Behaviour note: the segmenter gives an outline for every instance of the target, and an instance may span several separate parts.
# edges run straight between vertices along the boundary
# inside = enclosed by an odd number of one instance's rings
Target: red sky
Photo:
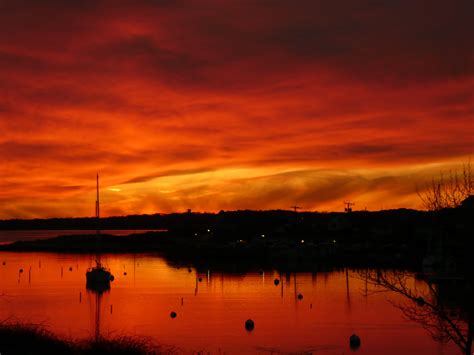
[[[415,189],[440,171],[459,165],[474,153],[474,1],[392,1],[246,0],[170,1],[166,0],[116,1],[0,0],[0,218],[17,218],[94,215],[95,173],[101,173],[103,209],[105,215],[183,211],[189,208],[197,211],[288,208],[296,203],[307,210],[343,210],[343,200],[354,200],[357,208],[421,207]]]

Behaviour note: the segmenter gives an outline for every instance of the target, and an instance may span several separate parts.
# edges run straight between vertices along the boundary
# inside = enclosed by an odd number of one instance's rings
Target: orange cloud
[[[104,188],[116,188],[122,191],[104,191],[104,214],[168,212],[191,208],[199,210],[287,208],[296,202],[310,209],[339,209],[342,200],[349,198],[370,209],[385,207],[419,207],[415,185],[473,154],[474,119],[474,58],[470,36],[472,1],[460,1],[448,7],[442,1],[432,1],[428,13],[422,1],[362,4],[340,1],[325,3],[316,1],[280,2],[252,1],[153,2],[144,0],[131,2],[85,1],[79,4],[26,1],[5,1],[0,4],[0,136],[0,218],[93,215],[94,174],[99,170]]]

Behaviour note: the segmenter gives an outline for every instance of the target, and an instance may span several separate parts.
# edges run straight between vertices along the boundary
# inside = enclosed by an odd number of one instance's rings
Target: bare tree
[[[433,178],[431,182],[426,184],[422,190],[417,189],[417,193],[421,200],[424,207],[430,211],[436,211],[445,208],[450,208],[457,207],[468,197],[474,193],[474,177],[471,166],[470,159],[468,162],[462,164],[462,168],[445,172],[440,172],[439,178]]]
[[[373,288],[371,292],[374,293],[391,291],[402,295],[412,302],[394,305],[401,310],[406,317],[422,325],[436,341],[443,342],[452,342],[460,348],[463,354],[471,355],[474,331],[474,314],[470,299],[472,295],[472,286],[468,281],[465,285],[465,290],[469,290],[467,295],[463,296],[466,301],[465,304],[458,305],[458,309],[448,305],[436,286],[425,280],[426,287],[413,289],[408,286],[413,277],[410,273],[398,271],[374,271],[359,277],[367,281]]]

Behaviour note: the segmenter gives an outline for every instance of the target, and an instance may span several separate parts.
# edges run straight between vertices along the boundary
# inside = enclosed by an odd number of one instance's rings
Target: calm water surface
[[[357,353],[374,355],[385,354],[459,354],[455,347],[436,343],[420,325],[406,319],[394,305],[410,302],[396,294],[376,293],[365,297],[365,283],[355,271],[343,272],[282,274],[280,285],[275,286],[273,280],[280,277],[278,272],[272,270],[243,274],[232,274],[209,271],[198,273],[193,269],[172,267],[161,257],[150,255],[104,255],[103,260],[116,276],[110,290],[102,295],[99,309],[100,321],[99,330],[102,335],[130,334],[151,337],[164,346],[176,346],[182,354],[203,351],[213,353],[292,353],[311,352],[317,354],[352,354],[348,342],[350,335],[356,333],[361,336],[362,345]],[[85,290],[85,270],[92,265],[94,257],[87,255],[40,253],[20,253],[0,252],[0,319],[44,324],[59,335],[75,338],[93,337],[97,329],[97,294]],[[245,330],[244,323],[249,317],[255,321],[255,328],[252,333]],[[171,310],[178,314],[174,320],[170,318]],[[413,279],[413,287],[422,287]],[[302,294],[304,299],[298,300],[297,294]]]

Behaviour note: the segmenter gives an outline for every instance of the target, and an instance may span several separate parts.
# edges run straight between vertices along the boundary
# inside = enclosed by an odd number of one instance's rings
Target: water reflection
[[[457,349],[449,344],[443,346],[433,340],[421,325],[406,319],[392,304],[408,305],[413,302],[397,292],[373,293],[375,287],[370,281],[371,271],[338,270],[329,272],[297,273],[281,273],[275,270],[262,270],[250,273],[225,273],[170,265],[162,258],[150,255],[105,255],[103,260],[116,276],[112,290],[100,293],[88,292],[85,287],[85,270],[94,263],[94,256],[39,253],[0,253],[0,302],[0,320],[10,317],[20,321],[45,324],[58,335],[76,338],[97,337],[125,333],[151,337],[161,344],[176,345],[184,352],[202,351],[216,353],[318,352],[324,354],[350,353],[349,337],[356,332],[361,338],[360,354],[458,354]],[[254,320],[254,328],[250,333],[244,328],[247,319]],[[415,279],[410,275],[410,287],[415,287]],[[25,272],[18,278],[20,267]],[[177,317],[172,319],[170,315],[174,311]],[[26,276],[31,267],[30,280]],[[424,287],[417,283],[418,290]]]
[[[364,274],[366,283],[370,283],[373,287],[372,293],[388,291],[402,296],[411,302],[393,303],[407,318],[420,324],[436,341],[444,343],[452,342],[457,345],[463,354],[471,355],[474,331],[473,292],[472,275],[465,275],[468,277],[434,278],[435,276],[420,275],[415,280],[410,273],[402,271],[383,271],[379,270]]]
[[[86,282],[86,287],[88,295],[92,295],[95,300],[95,311],[94,334],[94,341],[99,342],[101,335],[100,330],[101,320],[102,304],[102,300],[104,293],[110,292],[110,283],[96,283]]]

